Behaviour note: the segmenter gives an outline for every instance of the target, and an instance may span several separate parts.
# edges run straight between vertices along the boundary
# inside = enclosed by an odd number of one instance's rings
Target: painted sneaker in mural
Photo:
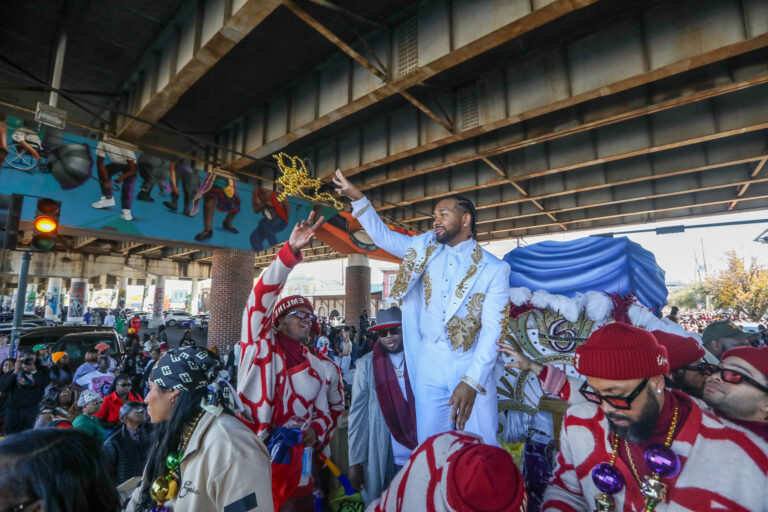
[[[100,200],[90,205],[94,208],[98,208],[98,209],[110,207],[115,206],[115,201],[114,197],[109,197],[109,198],[102,196]]]
[[[121,215],[121,219],[128,221],[134,220],[133,219],[130,209],[123,209]]]

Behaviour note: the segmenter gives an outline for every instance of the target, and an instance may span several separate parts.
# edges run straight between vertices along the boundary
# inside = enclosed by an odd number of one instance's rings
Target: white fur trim
[[[524,287],[512,287],[510,289],[509,296],[512,303],[517,306],[520,306],[527,303],[531,298],[532,294],[530,290]]]

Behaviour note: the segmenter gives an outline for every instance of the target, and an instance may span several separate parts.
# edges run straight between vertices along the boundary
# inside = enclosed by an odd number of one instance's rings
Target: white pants
[[[445,342],[432,343],[422,348],[416,370],[409,370],[414,393],[417,421],[418,442],[421,443],[430,436],[454,429],[449,418],[453,406],[446,405],[472,360],[472,354],[455,351]],[[486,444],[498,446],[497,436],[498,424],[497,378],[491,378],[486,386],[486,395],[477,394],[471,414],[463,430],[481,436]]]

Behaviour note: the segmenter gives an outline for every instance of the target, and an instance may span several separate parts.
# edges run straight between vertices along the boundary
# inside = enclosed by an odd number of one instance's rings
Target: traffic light
[[[17,245],[19,231],[19,227],[23,202],[23,196],[18,194],[8,195],[4,194],[0,194],[0,248],[4,249],[15,250]]]
[[[54,248],[61,208],[61,202],[48,198],[40,198],[37,202],[37,206],[33,226],[33,235],[31,245],[33,248],[41,252],[45,252]]]

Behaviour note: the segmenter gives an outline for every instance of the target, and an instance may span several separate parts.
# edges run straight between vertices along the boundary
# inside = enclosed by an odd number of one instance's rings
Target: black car
[[[58,325],[56,321],[48,319],[42,318],[38,316],[31,314],[22,314],[22,322],[26,323],[35,324],[42,327],[44,326],[53,327]],[[0,313],[0,323],[13,323],[13,313]]]
[[[19,350],[29,349],[41,343],[48,345],[51,353],[61,351],[65,352],[69,355],[71,367],[76,367],[84,362],[85,352],[100,343],[105,343],[110,346],[109,353],[117,361],[121,361],[126,352],[121,339],[113,328],[100,326],[61,326],[52,328],[46,327],[27,330],[19,337]]]

